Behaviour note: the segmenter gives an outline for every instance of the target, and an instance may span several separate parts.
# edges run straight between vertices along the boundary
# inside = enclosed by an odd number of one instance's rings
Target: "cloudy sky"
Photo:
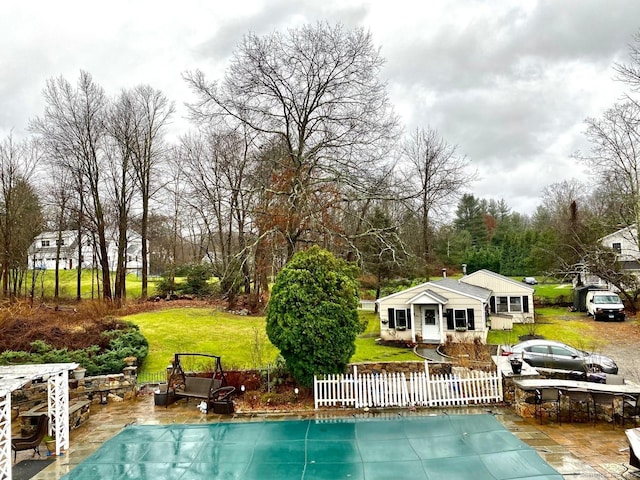
[[[0,136],[25,137],[29,120],[43,113],[42,91],[48,78],[62,76],[74,84],[81,69],[88,71],[109,95],[144,82],[162,91],[176,103],[178,113],[173,123],[174,136],[187,131],[184,104],[194,99],[181,76],[185,71],[200,68],[210,81],[221,77],[231,53],[246,32],[263,34],[321,20],[368,28],[386,60],[383,76],[388,83],[390,97],[407,130],[430,127],[467,157],[480,174],[466,188],[477,197],[503,199],[517,212],[532,213],[545,186],[568,178],[585,179],[585,169],[570,158],[573,152],[588,149],[583,136],[585,117],[597,117],[621,97],[625,87],[614,80],[613,63],[628,61],[628,45],[640,30],[640,2],[636,0],[484,0],[396,0],[392,1],[324,0],[238,0],[234,1],[188,0],[184,2],[148,0],[98,2],[78,1],[25,0],[0,3]]]

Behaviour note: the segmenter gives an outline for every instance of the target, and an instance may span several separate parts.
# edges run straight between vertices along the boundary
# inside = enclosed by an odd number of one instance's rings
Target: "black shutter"
[[[395,328],[395,312],[393,308],[388,308],[388,322],[389,328]]]
[[[529,300],[528,296],[523,296],[522,298],[523,308],[523,312],[525,313],[529,313]]]
[[[494,296],[491,296],[490,299],[490,311],[491,313],[495,313],[496,311],[496,301]]]
[[[411,308],[407,308],[409,309],[406,309],[407,321],[407,329],[411,329],[412,328],[411,321],[412,320],[411,313]]]
[[[455,328],[453,313],[453,309],[448,309],[446,310],[447,322],[447,329],[450,330],[454,330]]]
[[[475,330],[474,310],[475,309],[467,309],[467,325],[469,330]]]

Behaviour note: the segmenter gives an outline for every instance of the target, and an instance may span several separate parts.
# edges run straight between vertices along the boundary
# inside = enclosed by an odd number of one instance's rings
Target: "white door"
[[[439,342],[440,338],[438,315],[438,307],[426,305],[421,308],[422,315],[421,313],[422,333],[423,341],[434,341]]]

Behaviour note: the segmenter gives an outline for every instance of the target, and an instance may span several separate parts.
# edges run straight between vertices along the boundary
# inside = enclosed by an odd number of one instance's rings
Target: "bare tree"
[[[347,31],[342,26],[320,23],[289,30],[287,34],[275,33],[264,37],[248,34],[236,50],[231,65],[221,83],[208,83],[201,71],[187,73],[185,78],[199,97],[198,102],[191,106],[193,117],[201,122],[216,119],[232,119],[260,135],[262,145],[269,145],[276,142],[284,146],[285,151],[275,172],[279,181],[270,185],[272,204],[278,203],[285,218],[274,225],[286,241],[288,258],[293,254],[299,242],[322,230],[333,228],[326,215],[341,196],[341,190],[348,189],[358,191],[367,172],[375,171],[378,163],[388,152],[396,133],[396,120],[392,113],[385,86],[378,78],[383,62],[378,50],[373,45],[371,35],[362,29]]]
[[[252,203],[252,188],[249,183],[255,174],[254,164],[256,159],[252,153],[251,137],[242,131],[206,129],[198,135],[185,136],[182,140],[181,164],[190,187],[189,203],[198,216],[206,238],[204,255],[208,257],[221,283],[222,290],[232,302],[242,285],[245,293],[250,293],[251,276],[249,270],[250,251],[247,238],[248,216],[254,207]]]
[[[0,143],[0,234],[2,291],[4,296],[13,300],[19,292],[21,283],[28,266],[28,248],[42,227],[42,218],[40,206],[34,189],[30,183],[40,158],[40,152],[36,143],[31,141],[15,142],[11,135]]]
[[[90,73],[81,70],[76,89],[62,77],[49,79],[43,93],[46,104],[44,116],[31,121],[31,129],[42,138],[50,156],[56,159],[61,167],[69,170],[73,176],[81,199],[87,198],[88,202],[83,201],[80,211],[80,217],[86,211],[86,218],[92,222],[91,229],[97,240],[98,258],[101,269],[103,296],[107,301],[112,299],[109,264],[107,253],[107,225],[103,203],[103,177],[101,173],[105,168],[103,151],[106,132],[106,110],[108,101],[101,87],[94,83]],[[82,222],[79,217],[78,228],[81,233]],[[81,265],[77,266],[80,274]]]
[[[579,153],[575,156],[589,167],[595,181],[601,185],[606,185],[609,191],[614,191],[625,199],[626,207],[620,211],[624,216],[626,211],[630,215],[616,220],[616,222],[640,224],[640,106],[632,102],[621,103],[606,111],[602,119],[589,118],[586,122],[588,126],[586,135],[591,145],[590,153],[585,155]]]
[[[432,247],[433,217],[447,209],[459,195],[463,188],[475,175],[467,171],[470,161],[457,153],[457,147],[449,144],[434,130],[428,129],[416,129],[404,143],[403,151],[407,166],[403,170],[405,196],[413,213],[419,218],[422,234],[423,256],[427,280],[432,266]]]
[[[150,202],[157,189],[157,185],[153,184],[157,174],[156,170],[166,153],[166,147],[163,141],[163,132],[175,110],[174,104],[161,92],[146,85],[141,85],[128,92],[132,105],[135,118],[134,130],[135,134],[132,140],[132,164],[136,177],[140,193],[141,207],[141,219],[140,223],[142,248],[142,287],[141,298],[146,300],[148,293],[148,254]]]

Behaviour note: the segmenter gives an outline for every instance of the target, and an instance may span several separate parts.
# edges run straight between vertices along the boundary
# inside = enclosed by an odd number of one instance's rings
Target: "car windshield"
[[[620,303],[620,298],[616,295],[599,295],[594,297],[594,303],[599,304],[616,304]]]

